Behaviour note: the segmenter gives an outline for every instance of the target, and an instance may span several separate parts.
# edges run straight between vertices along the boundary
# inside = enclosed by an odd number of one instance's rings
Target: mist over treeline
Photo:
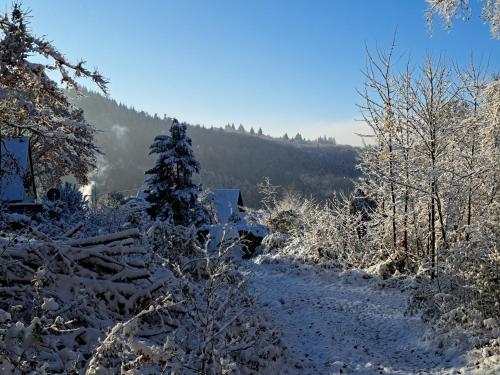
[[[204,188],[241,188],[245,205],[252,207],[259,207],[260,197],[256,186],[265,177],[269,177],[274,185],[279,185],[285,189],[322,200],[332,196],[337,192],[348,192],[352,187],[352,182],[359,174],[355,167],[358,154],[357,148],[346,145],[336,145],[332,142],[310,141],[299,139],[274,138],[255,132],[232,131],[230,125],[224,128],[208,128],[198,125],[189,125],[188,134],[192,138],[195,154],[201,164],[201,173],[198,177]],[[144,171],[152,166],[153,160],[148,154],[150,145],[156,135],[168,133],[172,119],[166,116],[162,118],[126,106],[96,93],[84,91],[82,96],[69,91],[68,95],[73,103],[84,110],[85,118],[98,129],[97,143],[103,154],[99,159],[98,168],[90,178],[95,184],[99,195],[119,190],[126,195],[135,195],[145,179]]]

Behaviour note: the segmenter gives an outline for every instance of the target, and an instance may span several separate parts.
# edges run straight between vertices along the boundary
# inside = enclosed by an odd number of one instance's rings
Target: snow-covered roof
[[[241,208],[243,205],[241,194],[239,189],[214,189],[213,194],[214,200],[213,200],[216,217],[219,224],[226,224],[231,215],[243,211]]]
[[[146,191],[142,188],[138,190],[135,198],[139,200],[141,200],[145,201],[147,195]]]
[[[20,137],[18,138],[2,138],[0,142],[1,168],[0,179],[1,177],[0,194],[0,201],[9,202],[34,202],[36,196],[32,170],[30,150],[30,142],[29,137]]]

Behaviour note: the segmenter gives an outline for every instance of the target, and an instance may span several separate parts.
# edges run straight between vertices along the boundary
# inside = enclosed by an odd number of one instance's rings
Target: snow
[[[245,271],[249,276],[250,286],[259,299],[263,313],[282,333],[293,360],[292,374],[330,374],[334,373],[373,374],[381,373],[402,374],[430,373],[435,374],[462,373],[467,361],[465,354],[446,348],[433,347],[424,340],[424,334],[429,328],[419,316],[406,314],[410,290],[394,287],[380,279],[358,271],[344,272],[317,269],[312,266],[296,266],[284,263],[267,263],[258,258],[245,262]]]
[[[230,217],[234,214],[238,215],[241,211],[239,207],[241,200],[240,189],[213,189],[214,200],[214,204],[215,212],[217,219],[218,223],[223,224],[228,224]]]
[[[44,302],[42,304],[41,308],[46,311],[55,311],[59,309],[59,304],[53,300],[55,299],[53,298],[44,298]]]
[[[488,318],[483,321],[483,325],[488,329],[492,330],[497,328],[499,327],[498,322],[495,318]]]
[[[5,215],[5,220],[10,224],[18,223],[21,224],[28,224],[31,222],[31,218],[25,215],[17,213],[8,213],[6,214]]]
[[[10,320],[11,318],[11,314],[7,312],[2,309],[0,309],[0,323],[3,323]]]

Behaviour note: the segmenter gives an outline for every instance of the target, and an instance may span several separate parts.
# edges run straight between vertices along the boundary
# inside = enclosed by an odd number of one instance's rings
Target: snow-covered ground
[[[388,285],[382,281],[357,272],[341,273],[304,266],[298,267],[284,263],[261,263],[256,259],[245,262],[244,268],[249,275],[250,288],[258,295],[264,315],[280,328],[291,355],[290,372],[300,374],[335,374],[344,373],[367,374],[464,374],[465,355],[443,348],[433,348],[423,340],[423,334],[428,328],[419,317],[406,314],[409,292]]]

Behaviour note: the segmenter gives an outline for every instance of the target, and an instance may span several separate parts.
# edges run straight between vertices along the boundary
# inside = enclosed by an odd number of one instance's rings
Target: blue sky
[[[265,133],[276,135],[301,133],[309,138],[324,135],[335,136],[340,143],[358,143],[353,133],[361,129],[356,103],[361,102],[355,90],[363,85],[362,70],[365,64],[365,44],[370,48],[389,46],[397,28],[398,53],[411,54],[413,62],[418,63],[428,54],[450,58],[459,63],[467,62],[472,52],[476,58],[490,61],[490,67],[498,69],[500,59],[499,42],[491,38],[488,27],[479,18],[479,1],[471,1],[476,6],[469,22],[455,21],[452,31],[444,31],[440,20],[435,23],[432,35],[427,31],[424,16],[425,0],[316,0],[286,1],[282,0],[184,1],[110,1],[24,0],[23,4],[32,10],[32,29],[36,35],[45,35],[71,59],[85,58],[91,67],[97,67],[111,80],[110,89],[112,98],[150,113],[166,114],[193,123],[221,126],[229,122],[255,128],[262,127]],[[2,4],[5,11],[10,1]]]

